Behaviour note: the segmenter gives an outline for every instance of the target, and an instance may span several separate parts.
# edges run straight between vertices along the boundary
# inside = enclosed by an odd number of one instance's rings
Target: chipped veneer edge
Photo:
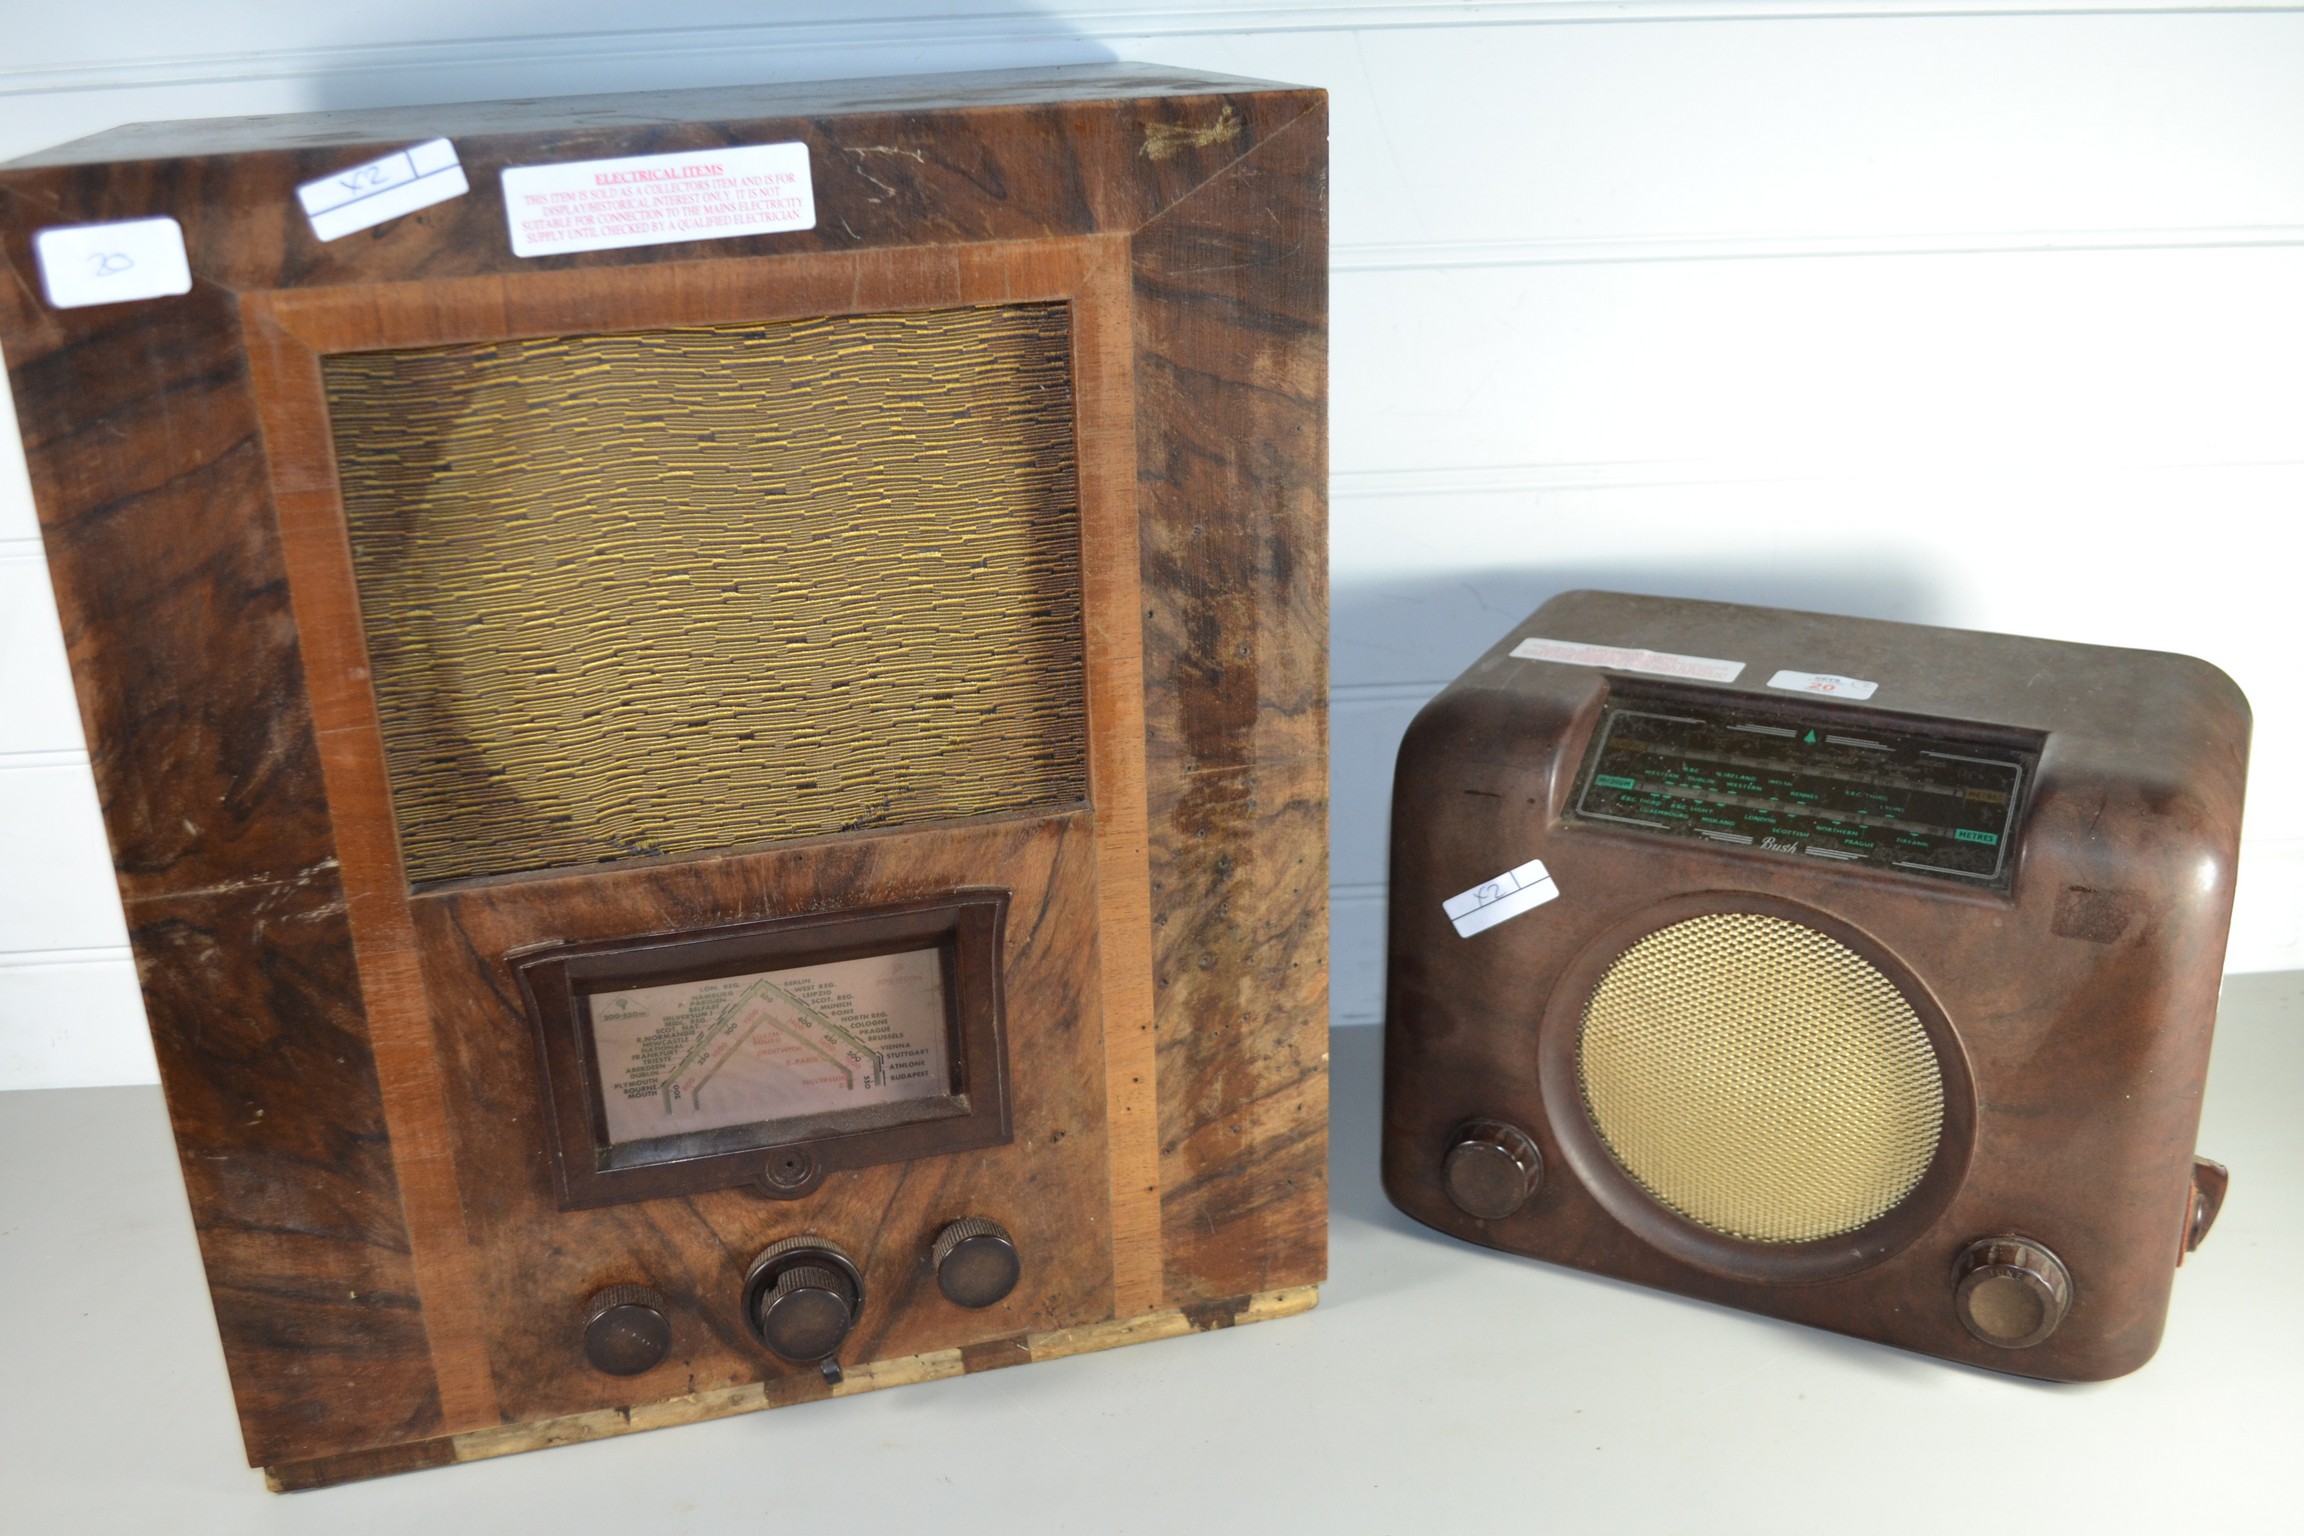
[[[467,1432],[451,1438],[454,1461],[464,1462],[758,1411],[796,1400],[770,1394],[764,1383],[749,1384],[636,1405],[628,1409],[603,1409],[534,1422]],[[1171,1309],[1024,1336],[1021,1363],[1036,1363],[1229,1326],[1282,1318],[1310,1310],[1317,1303],[1319,1286],[1309,1285],[1253,1294],[1230,1317]],[[831,1395],[839,1397],[966,1374],[963,1350],[954,1348],[851,1366]]]

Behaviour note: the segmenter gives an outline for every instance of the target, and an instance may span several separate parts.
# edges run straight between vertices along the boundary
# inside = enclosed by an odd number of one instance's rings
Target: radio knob
[[[995,1221],[971,1216],[948,1224],[936,1235],[930,1257],[941,1293],[956,1305],[967,1308],[986,1308],[1005,1298],[1017,1284],[1021,1271],[1020,1256],[1008,1232]]]
[[[833,1354],[845,1339],[855,1319],[855,1296],[837,1270],[810,1265],[800,1265],[784,1270],[757,1302],[757,1325],[760,1336],[779,1355],[797,1362],[816,1362]]]
[[[1978,1240],[1964,1250],[1956,1266],[1955,1307],[1964,1325],[1977,1339],[2000,1348],[2017,1349],[2033,1346],[2047,1339],[2063,1320],[2072,1299],[2072,1281],[2063,1263],[2048,1249],[2027,1240],[2004,1236]]]
[[[863,1274],[844,1251],[822,1238],[797,1236],[774,1243],[755,1258],[746,1273],[743,1316],[757,1339],[777,1355],[797,1363],[818,1365],[827,1382],[835,1385],[843,1378],[834,1357],[852,1328],[864,1305]]]
[[[1542,1184],[1543,1158],[1532,1138],[1518,1128],[1502,1122],[1482,1120],[1467,1123],[1458,1132],[1443,1161],[1442,1180],[1449,1198],[1464,1212],[1482,1220],[1500,1220],[1517,1212]]]
[[[585,1358],[596,1370],[616,1376],[638,1375],[664,1361],[671,1345],[671,1328],[664,1299],[655,1291],[640,1285],[618,1284],[594,1293],[585,1306],[582,1336]]]

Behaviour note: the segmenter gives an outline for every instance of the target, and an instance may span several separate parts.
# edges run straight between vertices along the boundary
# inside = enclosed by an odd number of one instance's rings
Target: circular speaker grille
[[[1808,1242],[1856,1230],[1891,1211],[1912,1192],[1934,1157],[1943,1128],[1944,1086],[1933,1046],[1913,1007],[1886,976],[1846,945],[1801,923],[1747,913],[1723,913],[1672,923],[1631,944],[1608,968],[1586,1004],[1578,1045],[1578,1079],[1593,1124],[1621,1167],[1656,1200],[1694,1223],[1736,1238],[1779,1244]]]

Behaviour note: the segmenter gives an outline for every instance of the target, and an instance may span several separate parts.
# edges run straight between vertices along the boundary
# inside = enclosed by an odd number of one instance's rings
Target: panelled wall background
[[[1712,0],[1157,7],[1104,0],[1026,11],[1010,0],[873,0],[860,4],[461,0],[341,9],[270,0],[217,8],[128,0],[101,9],[0,0],[0,158],[132,120],[1117,59],[1163,62],[1325,86],[1334,94],[1334,1009],[1340,1023],[1378,1018],[1390,758],[1417,705],[1541,599],[1581,584],[1724,598],[2193,652],[2231,671],[2256,704],[2258,736],[2233,970],[2304,967],[2304,51],[2304,6]],[[12,422],[0,429],[0,1088],[149,1080],[151,1063]]]

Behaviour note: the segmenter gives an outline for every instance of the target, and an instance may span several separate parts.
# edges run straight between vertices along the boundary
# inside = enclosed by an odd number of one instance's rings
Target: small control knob
[[[1496,1121],[1480,1120],[1467,1123],[1456,1134],[1443,1160],[1442,1180],[1450,1200],[1466,1213],[1482,1220],[1498,1220],[1516,1213],[1542,1184],[1543,1158],[1532,1138],[1514,1126]]]
[[[2215,1221],[2228,1191],[2230,1175],[2226,1166],[2213,1160],[2195,1157],[2184,1243],[2178,1261],[2181,1266],[2184,1257],[2199,1247]]]
[[[642,1374],[665,1360],[671,1346],[671,1328],[664,1299],[652,1289],[632,1283],[609,1286],[593,1295],[585,1305],[582,1332],[584,1356],[595,1369],[618,1377]]]
[[[970,1217],[947,1224],[938,1234],[931,1249],[931,1260],[942,1295],[955,1304],[969,1309],[993,1306],[1012,1292],[1021,1275],[1021,1259],[1009,1233],[999,1224],[986,1218]]]
[[[2035,1242],[2003,1235],[1979,1240],[1966,1247],[1955,1266],[1955,1307],[1965,1327],[1982,1342],[2006,1349],[2028,1348],[2047,1339],[2063,1321],[2073,1295],[2069,1271],[2053,1253]]]
[[[862,1273],[843,1250],[821,1238],[797,1237],[773,1244],[754,1260],[747,1273],[744,1316],[757,1339],[787,1361],[821,1364],[828,1380],[838,1382],[840,1373],[832,1358],[850,1333],[865,1299]]]

